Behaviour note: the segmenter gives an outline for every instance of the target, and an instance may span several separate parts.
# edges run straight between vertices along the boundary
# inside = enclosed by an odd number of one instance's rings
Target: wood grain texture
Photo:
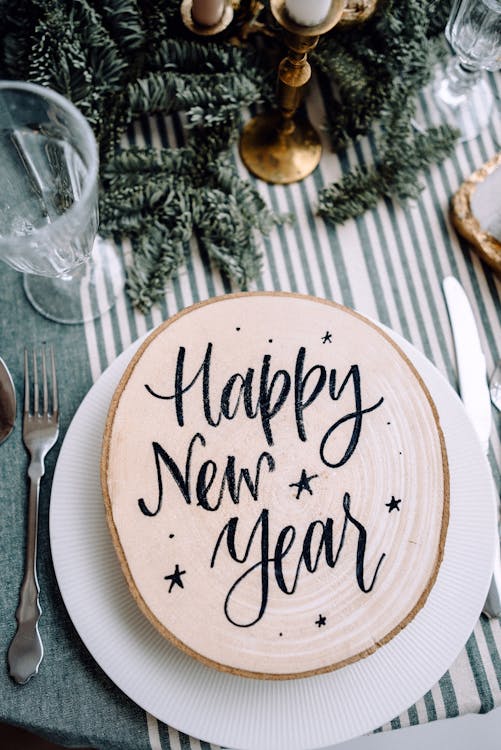
[[[231,294],[189,308],[155,330],[135,355],[112,399],[103,446],[102,483],[111,535],[133,596],[146,616],[176,645],[210,666],[251,677],[286,679],[329,671],[371,654],[399,632],[422,607],[433,585],[443,553],[449,512],[449,481],[445,446],[435,406],[417,371],[389,336],[355,312],[321,299],[282,293]]]

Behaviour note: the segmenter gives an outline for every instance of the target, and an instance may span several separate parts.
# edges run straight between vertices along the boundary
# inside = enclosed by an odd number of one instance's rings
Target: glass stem
[[[447,68],[448,87],[451,94],[458,97],[466,94],[477,82],[481,76],[481,70],[469,68],[462,63],[459,58],[455,57],[450,62]]]
[[[87,258],[76,266],[62,274],[59,275],[58,278],[63,281],[73,282],[74,281],[83,279],[85,277],[89,263],[89,258]]]

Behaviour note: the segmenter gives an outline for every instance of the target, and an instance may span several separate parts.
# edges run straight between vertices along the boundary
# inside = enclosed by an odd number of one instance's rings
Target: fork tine
[[[53,414],[57,415],[58,411],[58,391],[56,373],[54,352],[53,345],[50,348],[51,369],[52,379],[52,400],[53,404],[52,408]]]
[[[42,379],[43,401],[43,415],[47,415],[48,411],[48,395],[47,374],[46,351],[45,352],[45,345],[42,349]]]
[[[29,413],[30,407],[30,384],[29,377],[28,356],[28,352],[26,348],[24,350],[24,411],[26,414]]]
[[[35,415],[38,414],[39,408],[39,396],[38,373],[37,360],[36,349],[33,352],[33,389],[34,399],[33,412]]]

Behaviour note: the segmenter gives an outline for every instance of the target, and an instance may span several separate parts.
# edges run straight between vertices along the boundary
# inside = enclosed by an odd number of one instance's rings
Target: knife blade
[[[455,347],[460,396],[468,416],[474,427],[483,449],[487,454],[491,427],[491,412],[490,397],[487,380],[486,361],[483,353],[475,320],[471,306],[465,292],[456,278],[450,276],[443,279],[443,288],[451,325]]]
[[[488,453],[491,424],[491,410],[489,390],[487,380],[486,363],[472,309],[466,294],[457,279],[453,277],[446,277],[442,284],[452,330],[455,349],[460,395],[467,414],[475,430],[485,455]],[[490,617],[499,617],[501,613],[501,548],[499,542],[495,548],[495,553],[492,578],[483,611]]]

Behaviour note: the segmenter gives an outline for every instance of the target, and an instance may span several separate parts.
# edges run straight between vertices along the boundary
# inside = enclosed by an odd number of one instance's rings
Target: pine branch
[[[437,27],[430,28],[434,0],[408,0],[404,3],[393,0],[381,4],[365,29],[355,27],[345,33],[335,31],[318,50],[317,61],[320,69],[336,82],[337,98],[331,96],[328,108],[329,129],[335,148],[342,149],[354,138],[366,134],[379,124],[378,163],[373,169],[355,169],[336,184],[326,188],[319,194],[319,212],[326,219],[336,223],[344,221],[351,216],[357,216],[376,205],[379,198],[393,196],[401,200],[418,195],[420,191],[419,172],[435,161],[445,158],[452,150],[457,134],[447,128],[421,135],[414,133],[412,121],[415,113],[416,94],[429,80],[443,44],[432,37],[439,33]]]
[[[417,178],[418,173],[432,164],[443,160],[450,152],[457,139],[457,133],[446,126],[430,129],[425,133],[416,133],[413,139],[406,142],[405,155],[402,153],[400,141],[384,153],[384,160],[379,161],[373,168],[355,168],[336,183],[324,189],[319,195],[318,210],[320,215],[336,224],[343,223],[350,218],[362,215],[366,211],[375,207],[382,196],[403,200],[417,198],[423,187]]]
[[[113,97],[120,97],[127,68],[127,62],[107,33],[98,15],[86,0],[73,0],[66,8],[56,0],[48,0],[44,5],[44,15],[38,20],[35,30],[36,41],[32,49],[28,78],[35,82],[55,89],[74,102],[94,127],[98,139],[107,132],[114,121],[113,108],[109,106]]]
[[[147,42],[139,7],[137,0],[95,0],[93,4],[102,19],[103,24],[112,40],[121,52],[123,56],[127,57],[131,51],[141,49]]]
[[[176,149],[127,149],[111,159],[102,172],[103,184],[100,206],[101,230],[117,238],[128,235],[134,243],[133,263],[128,273],[128,292],[134,304],[144,311],[162,296],[166,281],[184,261],[190,236],[194,231],[202,246],[218,267],[244,288],[260,271],[260,255],[257,249],[256,233],[267,234],[276,222],[285,220],[270,212],[253,186],[239,177],[234,162],[220,151],[211,151],[211,144],[202,133],[196,132],[193,146]]]
[[[172,72],[153,73],[129,86],[128,92],[130,104],[130,119],[134,119],[145,113],[162,113],[167,114],[174,111],[186,111],[190,124],[198,124],[204,122],[211,125],[223,122],[234,112],[261,99],[261,93],[252,80],[246,77],[241,77],[233,72],[206,74],[194,74],[189,76]]]
[[[0,73],[5,79],[15,75],[20,79],[24,79],[28,77],[29,56],[31,51],[32,42],[35,25],[36,11],[31,0],[19,0],[14,10],[9,0],[3,0],[0,9]]]

